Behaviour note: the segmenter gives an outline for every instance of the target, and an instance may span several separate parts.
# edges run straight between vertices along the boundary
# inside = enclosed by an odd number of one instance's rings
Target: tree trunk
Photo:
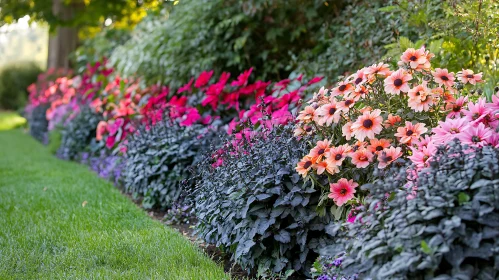
[[[74,51],[75,51],[78,45],[78,27],[63,26],[59,26],[54,34],[50,34],[49,39],[48,57],[47,66],[49,68],[70,68],[70,64],[69,55]],[[73,19],[77,6],[73,5],[65,5],[62,0],[53,0],[52,12],[63,21],[67,21]]]

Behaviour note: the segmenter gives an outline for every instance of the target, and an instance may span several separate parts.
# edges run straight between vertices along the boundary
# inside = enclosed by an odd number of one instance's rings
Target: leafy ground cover
[[[83,165],[59,160],[52,156],[49,151],[27,135],[18,130],[0,131],[0,278],[47,279],[89,278],[150,279],[229,279],[223,270],[176,232],[149,218],[147,214],[123,196],[110,184],[99,178]],[[4,114],[0,119],[0,123],[8,123]]]

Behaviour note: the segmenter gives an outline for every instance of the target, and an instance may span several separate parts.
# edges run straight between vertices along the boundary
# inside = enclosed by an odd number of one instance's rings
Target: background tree
[[[51,35],[49,41],[48,67],[61,67],[68,68],[70,65],[69,55],[78,47],[79,39],[100,30],[106,23],[117,22],[117,26],[121,28],[128,28],[132,27],[140,21],[146,14],[146,9],[154,9],[160,6],[163,1],[159,0],[108,0],[104,1],[98,0],[0,0],[0,25],[11,23],[24,16],[29,15],[32,21],[42,21],[47,23],[50,27]]]

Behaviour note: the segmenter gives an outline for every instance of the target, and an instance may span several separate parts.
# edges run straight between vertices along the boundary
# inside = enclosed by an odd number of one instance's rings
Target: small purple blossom
[[[89,153],[81,153],[81,163],[89,165],[90,169],[98,174],[99,177],[112,181],[114,184],[118,184],[121,179],[122,169],[124,168],[124,164],[122,160],[122,157],[114,155],[108,155],[105,150],[102,150],[99,156],[90,156]]]

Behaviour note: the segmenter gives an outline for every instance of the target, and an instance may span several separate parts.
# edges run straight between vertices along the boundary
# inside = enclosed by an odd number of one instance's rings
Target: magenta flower
[[[483,123],[479,123],[478,126],[473,126],[469,125],[463,129],[459,137],[462,143],[471,145],[473,146],[482,147],[487,145],[490,137],[492,137],[493,132],[490,128],[486,128]]]
[[[115,136],[108,136],[106,140],[106,147],[110,149],[114,146],[116,138],[115,140]]]
[[[494,131],[489,139],[488,137],[488,143],[492,146],[496,148],[499,148],[499,133],[495,132]]]
[[[191,92],[192,90],[192,84],[194,80],[194,78],[192,78],[189,82],[178,89],[177,93],[179,93],[179,94],[183,92]]]
[[[422,168],[427,167],[427,165],[429,161],[435,153],[436,151],[436,147],[434,144],[430,143],[428,146],[417,149],[412,147],[411,148],[413,154],[412,155],[408,157],[417,167],[418,168]]]
[[[239,75],[237,81],[233,81],[231,84],[231,86],[239,86],[241,87],[246,85],[248,81],[249,77],[251,74],[253,70],[253,68],[250,68]]]
[[[112,124],[108,125],[108,130],[110,135],[115,135],[118,131],[123,125],[124,123],[124,119],[122,118],[117,118]]]
[[[188,108],[184,116],[184,120],[179,124],[182,126],[190,126],[199,120],[201,117],[197,109],[195,108]]]
[[[208,83],[212,76],[214,71],[213,70],[208,72],[206,71],[204,71],[200,74],[195,83],[195,87],[198,88],[205,86]]]
[[[487,105],[486,106],[486,102],[485,98],[479,98],[477,102],[475,103],[470,102],[468,105],[468,110],[463,110],[463,112],[467,119],[474,124],[481,122],[486,121],[488,115],[490,111]]]
[[[487,103],[486,105],[492,113],[499,113],[499,92],[492,96],[492,103]]]
[[[466,118],[448,119],[443,122],[439,120],[438,126],[432,129],[434,136],[432,137],[434,142],[437,143],[442,144],[452,140],[456,138],[459,138],[461,131],[467,127],[469,122]]]
[[[325,77],[321,76],[319,77],[315,77],[311,79],[308,83],[308,85],[311,85],[319,82]]]

